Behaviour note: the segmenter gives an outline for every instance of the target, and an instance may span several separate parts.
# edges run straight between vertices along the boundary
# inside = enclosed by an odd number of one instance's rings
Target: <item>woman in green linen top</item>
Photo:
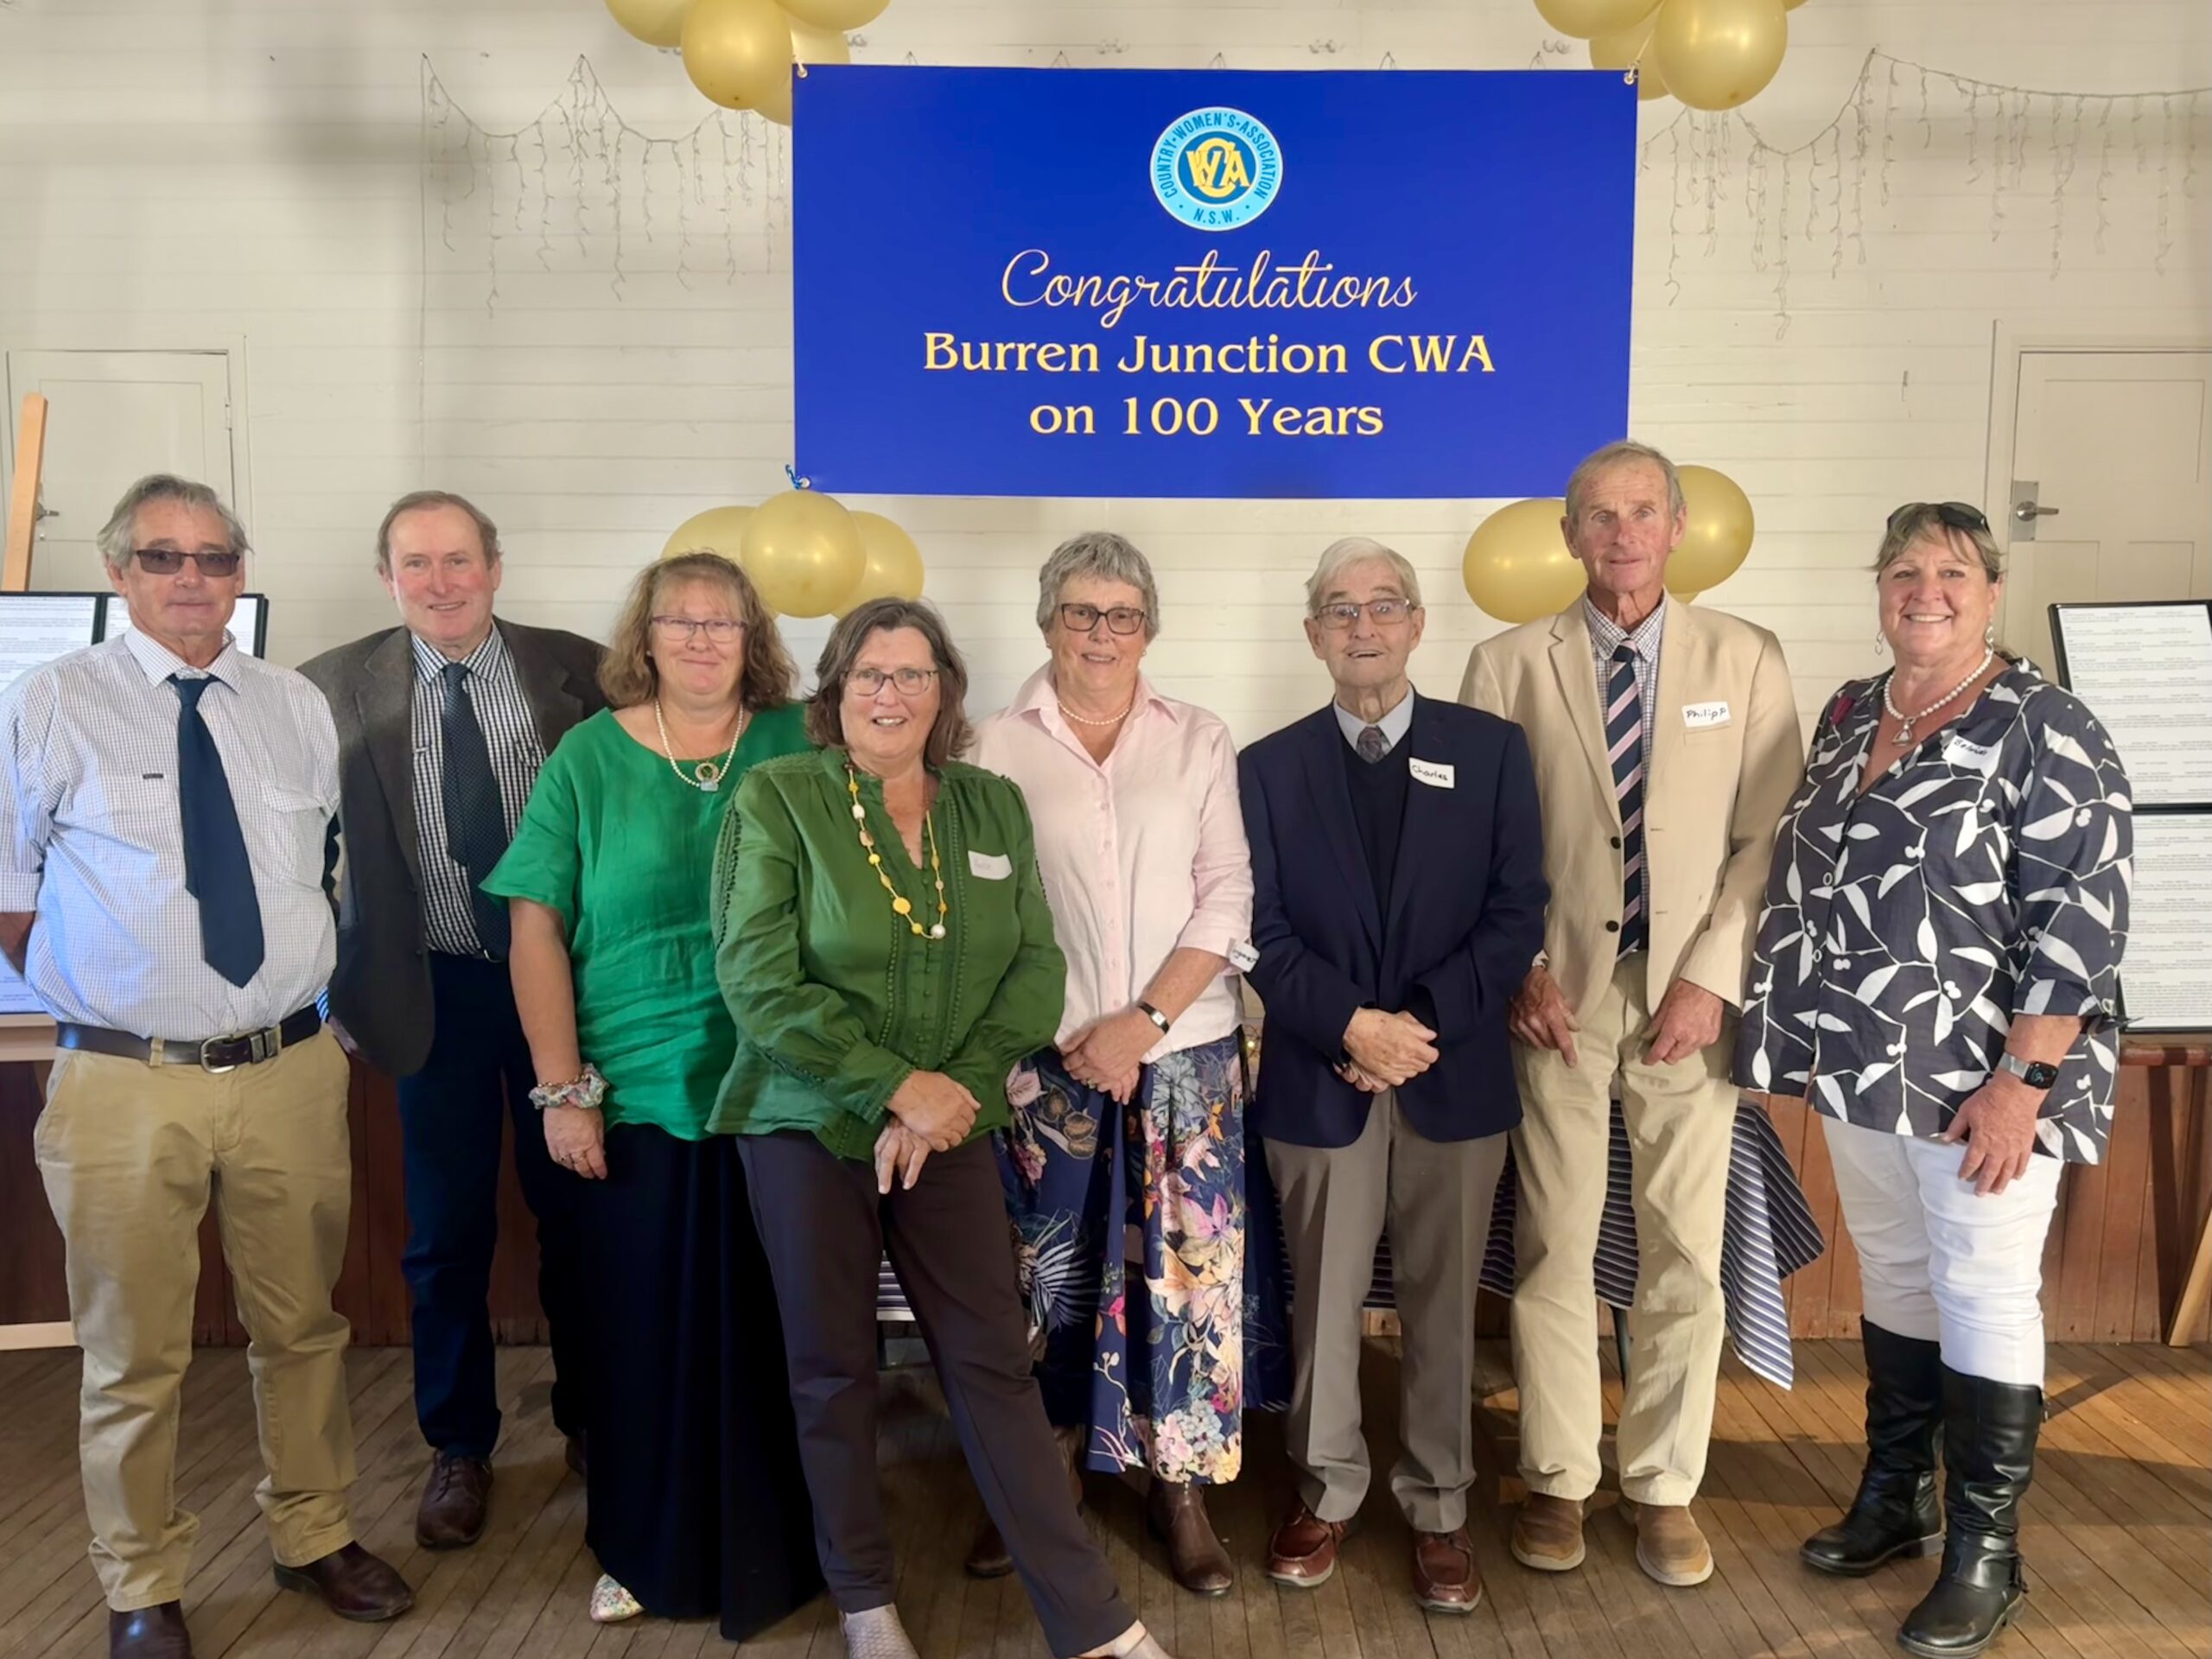
[[[750,1222],[741,1168],[727,1139],[707,1133],[704,1119],[735,1039],[714,977],[707,878],[736,778],[754,764],[808,747],[792,694],[798,674],[759,595],[735,564],[698,552],[651,566],[637,578],[601,669],[611,708],[571,729],[547,760],[508,850],[483,888],[510,901],[512,973],[552,1160],[584,1180],[575,1203],[586,1288],[588,1541],[603,1571],[590,1603],[594,1619],[720,1615],[724,1635],[740,1640],[785,1615],[817,1592],[810,1518],[784,1382],[772,1282]]]
[[[875,1470],[875,1275],[887,1251],[926,1339],[971,1471],[1006,1539],[1055,1655],[1164,1655],[1122,1599],[1070,1494],[1033,1378],[989,1129],[1006,1122],[1008,1071],[1055,1034],[1066,973],[1038,873],[1027,810],[1014,784],[952,758],[966,744],[965,667],[932,607],[893,598],[856,607],[825,644],[807,723],[822,752],[766,763],[747,777],[723,829],[714,877],[716,967],[739,1041],[709,1125],[737,1135],[753,1211],[775,1281],[803,1459],[815,1501],[817,1549],[854,1659],[913,1659],[895,1608],[890,1535]]]

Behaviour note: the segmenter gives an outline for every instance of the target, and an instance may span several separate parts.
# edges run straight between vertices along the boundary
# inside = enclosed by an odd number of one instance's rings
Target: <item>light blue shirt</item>
[[[1375,723],[1382,729],[1386,745],[1385,754],[1394,750],[1409,730],[1416,695],[1410,687],[1396,705]],[[1333,702],[1332,707],[1344,740],[1357,750],[1358,737],[1369,723],[1347,709],[1339,702]]]

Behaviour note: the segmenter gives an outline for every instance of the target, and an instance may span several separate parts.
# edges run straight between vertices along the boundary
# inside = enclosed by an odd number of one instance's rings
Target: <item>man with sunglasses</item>
[[[493,1452],[500,1426],[488,1296],[497,1236],[503,1122],[512,1116],[516,1172],[537,1225],[539,1294],[556,1363],[550,1408],[573,1468],[582,1469],[578,1243],[571,1210],[575,1183],[553,1166],[530,1093],[536,1079],[509,982],[507,907],[479,887],[507,847],[546,756],[569,728],[606,705],[596,679],[600,646],[575,634],[495,620],[493,607],[504,569],[497,527],[473,502],[445,491],[416,491],[394,502],[377,531],[375,565],[401,622],[309,661],[302,671],[327,696],[340,744],[345,868],[331,1014],[366,1060],[397,1079],[409,1230],[402,1268],[410,1290],[416,1419],[434,1457],[418,1504],[415,1535],[427,1549],[472,1545],[486,1525]]]
[[[412,1604],[401,1575],[355,1542],[345,1492],[356,1473],[343,1358],[349,1329],[331,1302],[346,1243],[351,1192],[346,1059],[315,1008],[334,959],[328,849],[339,793],[337,741],[324,702],[302,677],[240,652],[226,627],[245,582],[244,530],[207,485],[155,474],[130,486],[97,540],[112,585],[128,605],[130,631],[25,674],[0,699],[0,944],[58,1023],[57,1057],[34,1141],[63,1241],[74,1332],[84,1355],[79,1452],[93,1561],[110,1608],[109,1650],[119,1659],[187,1659],[192,1650],[181,1606],[198,1522],[175,1502],[177,1432],[183,1376],[191,1357],[200,1222],[213,1197],[250,1358],[265,1475],[257,1490],[281,1586],[317,1593],[346,1618],[387,1620]]]

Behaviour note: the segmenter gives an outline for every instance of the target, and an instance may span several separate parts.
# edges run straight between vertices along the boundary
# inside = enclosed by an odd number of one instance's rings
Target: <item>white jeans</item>
[[[1900,1336],[1941,1342],[1942,1362],[1954,1371],[2004,1383],[2042,1387],[2044,1369],[2044,1328],[2040,1304],[2041,1261],[2064,1164],[2041,1153],[2031,1157],[2028,1172],[1997,1195],[1980,1195],[1958,1175],[1966,1147],[1822,1120],[1845,1218],[1860,1260],[1865,1318]]]

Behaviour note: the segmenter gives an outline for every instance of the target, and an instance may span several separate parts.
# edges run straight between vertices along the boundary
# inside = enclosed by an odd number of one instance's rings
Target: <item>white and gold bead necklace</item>
[[[941,940],[947,936],[946,918],[949,910],[934,825],[934,811],[925,812],[925,828],[931,875],[934,879],[938,912],[937,921],[926,929],[913,913],[913,903],[899,891],[885,869],[883,858],[866,823],[866,809],[861,800],[856,772],[849,760],[846,764],[852,813],[861,844],[884,890],[892,896],[892,910],[908,925],[913,936]]]

